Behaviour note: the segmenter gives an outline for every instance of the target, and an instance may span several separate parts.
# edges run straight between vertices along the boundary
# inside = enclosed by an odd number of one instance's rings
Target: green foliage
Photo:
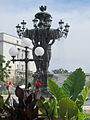
[[[65,97],[65,95],[61,87],[53,80],[49,78],[48,81],[48,86],[50,90],[50,91],[57,99],[58,100],[63,99],[61,98]]]
[[[59,102],[59,106],[60,108],[59,113],[61,118],[65,118],[65,117],[69,120],[73,117],[77,117],[78,112],[78,108],[75,102],[69,98],[62,98]]]
[[[4,94],[3,93],[3,92],[7,92],[3,84],[5,83],[0,81],[0,95]]]
[[[81,68],[75,70],[65,81],[62,87],[59,86],[56,82],[49,78],[48,81],[48,86],[52,95],[50,98],[45,98],[41,97],[40,100],[37,101],[36,97],[36,93],[32,92],[28,90],[24,90],[18,87],[17,87],[15,92],[17,97],[18,97],[19,103],[17,103],[14,99],[13,106],[14,104],[14,108],[13,109],[6,106],[9,106],[8,101],[10,97],[9,95],[6,101],[7,102],[4,102],[2,97],[0,97],[0,113],[2,113],[3,108],[3,104],[6,105],[4,108],[6,107],[6,109],[3,109],[9,112],[7,113],[10,113],[12,120],[23,120],[28,119],[32,120],[38,116],[38,109],[39,109],[41,113],[47,116],[47,120],[53,120],[59,118],[57,119],[64,120],[88,120],[89,118],[89,116],[85,115],[81,110],[82,106],[86,100],[88,95],[90,91],[90,85],[86,85],[85,87],[85,74],[82,70]]]
[[[7,99],[4,101],[3,97],[0,95],[0,114],[1,112],[0,117],[1,119],[1,115],[4,114],[5,110],[6,107],[7,109],[10,105],[10,101],[9,103],[10,97],[10,95],[8,95]]]
[[[7,61],[7,63],[4,58],[4,56],[0,55],[0,81],[3,81],[4,83],[4,78],[5,78],[9,77],[10,71],[11,66],[9,66],[10,62],[11,61]]]
[[[37,106],[38,106],[40,111],[44,114],[46,114],[49,120],[53,120],[54,118],[58,118],[57,105],[57,100],[53,97],[48,98],[50,99],[46,99],[41,97],[41,99],[37,101]]]
[[[7,98],[4,102],[4,100],[2,96],[0,96],[0,107],[7,106],[5,105],[10,106],[10,100],[9,102],[11,95],[12,94],[8,94]]]
[[[85,86],[81,93],[83,97],[84,103],[88,97],[88,95],[90,92],[90,84],[86,85]]]
[[[76,117],[78,112],[78,106],[77,108],[76,103],[69,98],[66,97],[64,93],[62,88],[60,86],[59,87],[57,83],[56,85],[56,83],[53,79],[52,81],[49,77],[48,82],[48,86],[50,90],[51,93],[56,97],[57,101],[57,111],[58,117],[60,117],[64,119],[67,115],[68,120],[72,118],[72,117]]]
[[[82,111],[82,106],[85,102],[87,99],[90,92],[90,84],[87,85],[86,84],[82,91],[79,95],[77,99],[76,103],[80,111]]]
[[[70,75],[67,79],[68,80],[65,80],[63,85],[61,86],[63,87],[58,86],[55,81],[50,79],[49,77],[48,82],[48,86],[50,90],[51,93],[56,97],[57,101],[57,109],[58,117],[63,119],[66,120],[76,120],[78,116],[78,120],[85,120],[85,114],[84,114],[80,111],[82,111],[82,106],[86,100],[88,96],[88,95],[90,92],[90,85],[87,85],[85,86],[86,77],[84,72],[83,72],[81,68],[78,68],[80,69],[76,69],[74,72],[73,71]]]
[[[61,68],[60,69],[56,69],[51,71],[55,74],[59,74],[68,73],[68,70],[65,69],[65,70]]]
[[[2,120],[4,116],[4,119],[10,120],[33,120],[38,117],[38,107],[36,105],[36,100],[37,102],[36,95],[37,95],[35,91],[32,91],[32,92],[28,90],[22,89],[17,86],[16,90],[15,91],[16,95],[18,98],[18,104],[17,102],[13,97],[13,108],[12,106],[7,103],[9,103],[10,95],[10,93],[8,96],[5,102],[4,103],[2,95],[0,98],[0,118],[2,118]]]
[[[10,100],[9,102],[11,95],[10,93],[9,93],[7,98],[4,103],[4,104],[9,106],[10,104]]]
[[[85,77],[86,77],[84,72],[83,72],[81,68],[77,69],[73,72],[71,74],[67,79],[68,80],[65,80],[63,85],[62,88],[64,92],[67,96],[68,97],[69,97],[73,100],[75,101],[82,90],[85,84]]]
[[[89,114],[85,114],[85,120],[90,120],[90,112]]]
[[[90,120],[90,114],[89,114],[82,112],[78,111],[78,120]]]
[[[4,104],[4,101],[2,96],[0,96],[0,108],[2,108]]]
[[[85,120],[85,116],[83,112],[78,111],[78,120]]]

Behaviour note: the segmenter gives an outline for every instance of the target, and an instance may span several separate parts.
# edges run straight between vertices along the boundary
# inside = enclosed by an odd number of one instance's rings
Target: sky
[[[39,11],[39,6],[42,5],[46,5],[47,7],[47,12],[51,13],[52,17],[53,17],[52,28],[57,28],[59,27],[58,23],[60,19],[63,19],[64,22],[69,24],[70,26],[70,28],[68,36],[66,39],[62,38],[60,39],[62,40],[56,40],[52,47],[52,56],[51,58],[49,70],[57,69],[61,68],[66,69],[70,71],[73,71],[78,68],[81,67],[85,72],[90,73],[90,53],[89,55],[90,49],[90,0],[16,0],[0,0],[0,33],[3,32],[16,36],[17,36],[15,26],[19,23],[24,19],[27,23],[27,28],[29,29],[33,28],[33,26],[32,19],[33,19],[35,14]]]

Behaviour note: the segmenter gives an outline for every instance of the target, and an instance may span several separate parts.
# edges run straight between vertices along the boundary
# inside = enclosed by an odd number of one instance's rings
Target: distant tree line
[[[57,69],[55,69],[51,71],[55,74],[60,74],[69,73],[69,71],[65,69],[61,68]]]

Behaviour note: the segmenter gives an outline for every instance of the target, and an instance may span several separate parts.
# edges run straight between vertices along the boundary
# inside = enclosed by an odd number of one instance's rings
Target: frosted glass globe
[[[36,47],[34,53],[35,51],[35,55],[38,56],[43,56],[44,54],[44,49],[41,47]]]
[[[9,51],[9,54],[14,57],[18,54],[18,49],[15,47],[11,47]]]

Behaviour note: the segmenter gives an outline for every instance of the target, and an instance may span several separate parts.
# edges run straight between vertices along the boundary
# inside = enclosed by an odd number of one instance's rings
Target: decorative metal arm
[[[20,38],[23,36],[26,37],[30,38],[32,41],[36,41],[32,43],[34,43],[38,41],[35,39],[43,39],[42,36],[45,38],[46,42],[46,44],[48,44],[50,40],[54,40],[59,38],[64,37],[66,38],[68,34],[69,30],[69,26],[70,27],[67,23],[64,27],[64,21],[63,23],[62,18],[59,22],[59,28],[57,29],[50,29],[52,21],[52,17],[49,13],[45,12],[47,8],[46,6],[40,6],[40,11],[42,12],[37,12],[39,13],[35,14],[35,17],[33,21],[33,25],[35,29],[29,29],[31,30],[26,29],[25,24],[26,26],[26,23],[23,19],[23,22],[21,22],[22,28],[19,24],[15,27],[17,28],[17,33]],[[48,37],[48,41],[47,39]]]
[[[24,32],[25,32],[26,26],[25,27],[26,23],[24,20],[21,22],[21,27],[18,23],[17,27],[16,25],[17,33],[20,39],[22,37]]]

